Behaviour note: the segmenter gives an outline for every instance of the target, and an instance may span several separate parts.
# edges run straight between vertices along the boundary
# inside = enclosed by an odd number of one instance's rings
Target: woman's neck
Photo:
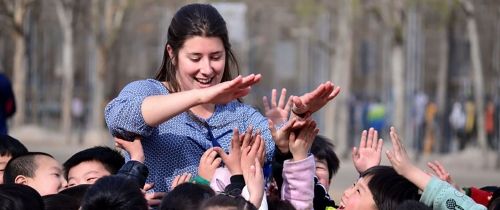
[[[195,106],[190,108],[190,111],[195,114],[195,115],[204,119],[207,119],[212,116],[215,111],[215,104],[203,104],[201,105]]]

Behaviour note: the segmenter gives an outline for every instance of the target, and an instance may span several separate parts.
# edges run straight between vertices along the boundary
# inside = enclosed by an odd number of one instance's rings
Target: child
[[[27,153],[28,151],[24,145],[18,140],[8,135],[0,134],[0,184],[3,184],[3,175],[5,167],[9,160],[23,154]]]
[[[125,162],[123,157],[119,152],[108,147],[97,146],[92,148],[86,149],[77,153],[72,156],[65,162],[63,164],[65,171],[64,175],[68,182],[68,187],[75,186],[81,184],[92,184],[98,179],[104,176],[116,174]]]
[[[17,157],[10,160],[5,168],[4,177],[4,183],[16,183],[30,186],[40,193],[41,196],[55,194],[65,186],[66,182],[62,174],[62,168],[58,161],[56,160],[49,154],[40,152],[28,152],[28,153]]]
[[[485,210],[487,208],[474,202],[471,198],[460,192],[448,183],[426,173],[411,163],[407,153],[396,132],[393,126],[390,131],[391,140],[393,144],[393,148],[387,152],[387,157],[397,172],[412,182],[423,191],[420,201],[428,206],[432,207],[437,210],[442,209],[457,209],[480,210]]]

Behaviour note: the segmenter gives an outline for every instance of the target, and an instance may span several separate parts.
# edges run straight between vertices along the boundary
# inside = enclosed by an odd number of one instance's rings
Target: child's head
[[[44,210],[44,204],[42,198],[38,192],[32,188],[28,186],[17,184],[0,184],[0,209],[4,209],[27,210]]]
[[[337,173],[339,166],[340,162],[334,150],[334,146],[329,139],[318,134],[315,138],[311,148],[311,152],[314,156],[316,161],[316,175],[320,183],[328,190],[333,176],[333,175]]]
[[[219,194],[208,199],[203,202],[200,209],[203,210],[237,210],[235,209],[242,210],[257,210],[257,208],[251,203],[241,196],[232,196],[223,194]]]
[[[394,209],[401,203],[406,200],[417,200],[421,197],[418,192],[418,187],[397,173],[392,167],[386,166],[375,166],[365,171],[354,185],[345,191],[342,197],[341,206],[343,206],[345,210],[367,210],[390,209]]]
[[[9,160],[14,157],[24,154],[28,152],[27,148],[18,140],[8,135],[0,134],[0,184],[3,184],[3,175],[5,167]]]
[[[174,209],[179,210],[198,209],[203,201],[215,195],[215,193],[209,186],[191,183],[184,183],[177,186],[164,197],[162,201],[160,209],[165,210]]]
[[[63,194],[50,194],[52,195],[47,195],[42,197],[45,206],[45,210],[63,210],[61,209],[68,210],[78,210],[80,205],[76,199],[70,196]]]
[[[4,183],[14,183],[27,185],[38,191],[42,196],[57,193],[65,185],[65,181],[62,175],[62,169],[58,161],[48,154],[39,152],[28,152],[28,153],[17,157],[10,160],[5,168],[4,179]]]
[[[69,187],[75,186],[81,184],[92,184],[98,179],[105,176],[116,174],[125,162],[123,157],[119,152],[108,147],[97,146],[92,148],[86,149],[75,154],[66,161],[63,165],[65,170],[64,175],[68,182]]]
[[[395,210],[431,210],[433,209],[429,207],[425,205],[425,204],[415,200],[407,200],[405,201],[404,201],[399,205],[398,206]]]
[[[120,176],[115,175],[113,176],[105,176],[95,182],[87,191],[81,204],[81,210],[148,210],[147,202],[137,183],[130,179]]]

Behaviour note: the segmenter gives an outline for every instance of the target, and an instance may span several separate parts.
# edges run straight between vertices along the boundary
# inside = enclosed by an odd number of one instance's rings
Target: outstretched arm
[[[150,96],[143,101],[141,108],[142,114],[146,123],[150,126],[156,126],[177,115],[197,105],[209,103],[214,104],[220,104],[227,103],[233,100],[244,96],[248,94],[252,85],[260,81],[261,76],[260,74],[256,75],[253,74],[245,77],[239,76],[232,80],[224,82],[208,88],[183,91],[166,95]],[[173,101],[175,101],[175,106],[171,106]]]

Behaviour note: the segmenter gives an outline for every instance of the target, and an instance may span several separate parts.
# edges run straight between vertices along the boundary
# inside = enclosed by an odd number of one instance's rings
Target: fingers
[[[189,182],[191,180],[191,176],[193,176],[189,173],[183,173],[185,174],[175,176],[175,177],[172,183],[172,188],[174,188],[183,183]]]
[[[376,151],[381,152],[383,147],[383,139],[379,139],[377,142]]]
[[[253,126],[251,125],[249,126],[248,126],[246,131],[243,137],[242,146],[242,148],[245,148],[250,145],[251,138],[253,129]]]
[[[290,96],[289,99],[288,99],[286,104],[284,108],[284,111],[286,111],[286,113],[289,113],[292,105],[292,100],[293,96]]]
[[[372,144],[368,145],[369,147],[374,149],[377,148],[378,138],[378,131],[376,130],[374,130],[374,135],[372,139]]]
[[[340,94],[341,88],[337,86],[338,87],[335,87],[333,91],[331,93],[327,98],[327,100],[331,100],[337,96],[338,96],[339,92]]]
[[[145,183],[144,188],[143,186],[143,191],[147,191],[153,188],[154,187],[154,183]]]
[[[364,132],[362,132],[360,141],[359,148],[363,148],[366,147],[367,133],[369,133],[365,130],[362,131]]]
[[[227,161],[229,157],[228,153],[227,155],[226,153],[222,148],[218,147],[215,147],[213,148],[222,159],[222,161],[227,162]]]
[[[233,134],[231,142],[231,145],[232,151],[237,150],[239,150],[241,146],[241,143],[239,137],[239,132],[238,128],[234,128],[233,130]]]
[[[272,89],[271,100],[271,108],[276,108],[277,106],[276,101],[277,93],[276,89]]]
[[[263,96],[262,101],[263,101],[264,109],[265,113],[266,113],[270,110],[269,103],[267,97],[268,96]]]
[[[370,128],[368,132],[368,135],[367,140],[365,146],[366,147],[361,147],[360,145],[360,148],[371,147],[374,136],[376,136],[377,135],[375,130],[372,128]]]
[[[278,104],[278,107],[283,108],[285,108],[286,105],[285,104],[287,90],[284,88],[282,88],[281,93]]]

